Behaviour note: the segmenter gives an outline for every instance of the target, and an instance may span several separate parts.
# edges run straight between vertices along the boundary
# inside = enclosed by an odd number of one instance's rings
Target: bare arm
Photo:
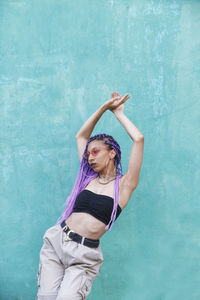
[[[106,109],[105,105],[101,105],[96,112],[92,114],[86,122],[85,122],[76,135],[76,139],[78,151],[80,162],[84,151],[88,140],[96,124],[100,118],[106,110]]]
[[[130,156],[129,160],[128,169],[126,173],[124,175],[123,181],[127,188],[131,190],[129,191],[133,191],[137,186],[139,181],[140,168],[141,169],[143,157],[144,141],[144,137],[137,127],[126,117],[124,113],[118,113],[120,114],[115,114],[117,118],[123,126],[133,141],[134,142],[132,147]]]
[[[131,195],[133,191],[137,186],[139,181],[139,176],[142,164],[143,157],[144,143],[144,137],[137,127],[130,121],[124,113],[124,106],[123,104],[111,111],[115,114],[116,117],[125,129],[132,140],[133,141],[133,145],[131,151],[129,160],[128,169],[127,171],[121,179],[121,194],[122,196],[121,203],[124,208],[126,206]],[[115,92],[110,96],[114,97],[116,94]]]

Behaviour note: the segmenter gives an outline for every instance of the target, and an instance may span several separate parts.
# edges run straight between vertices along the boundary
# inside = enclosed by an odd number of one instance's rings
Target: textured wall
[[[116,89],[122,94],[128,92],[131,96],[124,111],[145,136],[144,156],[139,185],[111,231],[106,233],[101,242],[104,258],[100,276],[95,281],[89,299],[103,300],[200,300],[199,280],[200,276],[200,217],[199,193],[200,164],[200,99],[200,35],[200,1],[190,0],[59,0],[0,0],[0,178],[1,182],[0,195],[1,206],[0,261],[0,300],[33,300],[37,294],[36,277],[43,234],[47,228],[54,225],[63,208],[63,204],[70,192],[78,171],[79,163],[74,136],[83,123]],[[129,154],[132,144],[128,135],[110,112],[106,112],[95,129],[95,133],[104,131],[111,134],[121,143],[124,172],[127,167]]]

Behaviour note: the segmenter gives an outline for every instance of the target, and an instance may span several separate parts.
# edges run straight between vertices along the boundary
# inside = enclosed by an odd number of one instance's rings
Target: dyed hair
[[[98,176],[98,173],[93,170],[88,162],[87,157],[87,152],[89,143],[95,140],[101,140],[107,145],[109,150],[114,149],[116,153],[114,160],[115,166],[117,171],[117,175],[115,179],[114,186],[114,203],[112,212],[110,220],[108,224],[105,228],[107,230],[112,228],[114,221],[116,217],[118,202],[119,202],[120,188],[120,178],[124,175],[122,174],[121,155],[120,145],[116,142],[112,136],[105,134],[98,134],[89,138],[87,142],[86,147],[83,154],[79,171],[78,175],[71,193],[68,197],[65,203],[65,208],[61,216],[58,218],[57,223],[58,224],[62,223],[65,220],[71,215],[77,195],[89,184],[89,182]]]

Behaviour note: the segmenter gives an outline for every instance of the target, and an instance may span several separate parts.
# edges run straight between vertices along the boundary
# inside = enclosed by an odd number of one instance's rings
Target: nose
[[[91,155],[91,153],[88,157],[88,162],[90,163],[94,162],[94,160]]]
[[[88,156],[88,160],[89,164],[93,163],[94,162],[94,158],[90,153]]]

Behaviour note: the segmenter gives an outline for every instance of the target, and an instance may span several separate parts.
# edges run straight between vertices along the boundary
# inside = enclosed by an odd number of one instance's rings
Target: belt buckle
[[[72,240],[73,239],[69,237],[70,232],[75,232],[73,230],[69,230],[66,234],[65,242],[66,241]]]

